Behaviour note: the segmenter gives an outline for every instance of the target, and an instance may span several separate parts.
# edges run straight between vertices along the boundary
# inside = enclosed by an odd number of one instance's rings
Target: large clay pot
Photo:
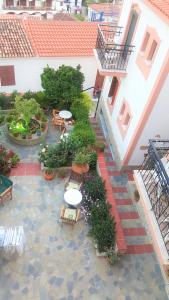
[[[72,171],[74,171],[76,173],[80,174],[87,173],[89,170],[89,165],[87,164],[82,165],[78,164],[72,164]]]

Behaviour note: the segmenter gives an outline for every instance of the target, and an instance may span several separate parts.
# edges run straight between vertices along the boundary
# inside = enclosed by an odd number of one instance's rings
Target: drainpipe
[[[96,116],[99,104],[101,96],[101,90],[97,92],[98,98],[95,112],[94,117],[95,119],[96,117]]]

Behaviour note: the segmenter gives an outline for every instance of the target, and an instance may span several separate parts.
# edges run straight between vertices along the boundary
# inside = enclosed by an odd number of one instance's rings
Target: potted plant
[[[27,138],[30,139],[32,138],[32,132],[30,130],[27,134]]]
[[[22,139],[26,139],[26,133],[22,133]]]
[[[110,250],[106,253],[106,255],[107,259],[110,264],[113,265],[119,260],[118,252],[112,249]]]
[[[19,137],[20,133],[18,132],[14,132],[16,133],[13,133],[14,138],[15,137]]]
[[[76,173],[81,174],[86,173],[90,170],[89,169],[90,156],[86,153],[82,151],[81,152],[77,152],[75,155],[72,165],[72,170]]]
[[[11,164],[12,167],[16,167],[17,164],[20,160],[19,156],[16,154],[15,154],[10,158]]]
[[[94,149],[98,152],[104,152],[105,147],[105,143],[104,142],[96,141],[94,147]]]
[[[41,116],[41,121],[44,123],[48,122],[47,121],[47,117],[44,115]]]
[[[54,178],[55,174],[55,170],[53,168],[49,168],[49,167],[45,169],[44,172],[44,178],[47,180],[52,180]]]
[[[41,118],[41,114],[42,116],[41,111],[37,111],[37,113],[35,115],[36,120],[40,120]]]
[[[46,123],[42,122],[41,125],[41,130],[44,132],[46,128]]]

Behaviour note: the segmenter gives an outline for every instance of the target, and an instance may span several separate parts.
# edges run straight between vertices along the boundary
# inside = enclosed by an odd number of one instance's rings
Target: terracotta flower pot
[[[44,175],[45,180],[52,180],[54,178],[55,174],[53,173],[49,174],[45,172]]]
[[[72,171],[74,171],[76,173],[80,174],[87,173],[89,170],[89,165],[87,164],[82,165],[78,164],[72,164]]]

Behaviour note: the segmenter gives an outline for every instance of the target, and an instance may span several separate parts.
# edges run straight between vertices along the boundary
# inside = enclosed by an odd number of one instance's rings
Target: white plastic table
[[[61,140],[65,141],[69,136],[69,133],[63,133],[65,134],[61,134],[60,139]]]
[[[59,112],[59,116],[64,119],[70,119],[72,117],[72,113],[71,112],[66,110],[63,110]]]
[[[64,195],[64,199],[66,203],[73,206],[77,206],[82,200],[82,195],[80,191],[76,189],[72,189],[74,188],[67,190]]]

